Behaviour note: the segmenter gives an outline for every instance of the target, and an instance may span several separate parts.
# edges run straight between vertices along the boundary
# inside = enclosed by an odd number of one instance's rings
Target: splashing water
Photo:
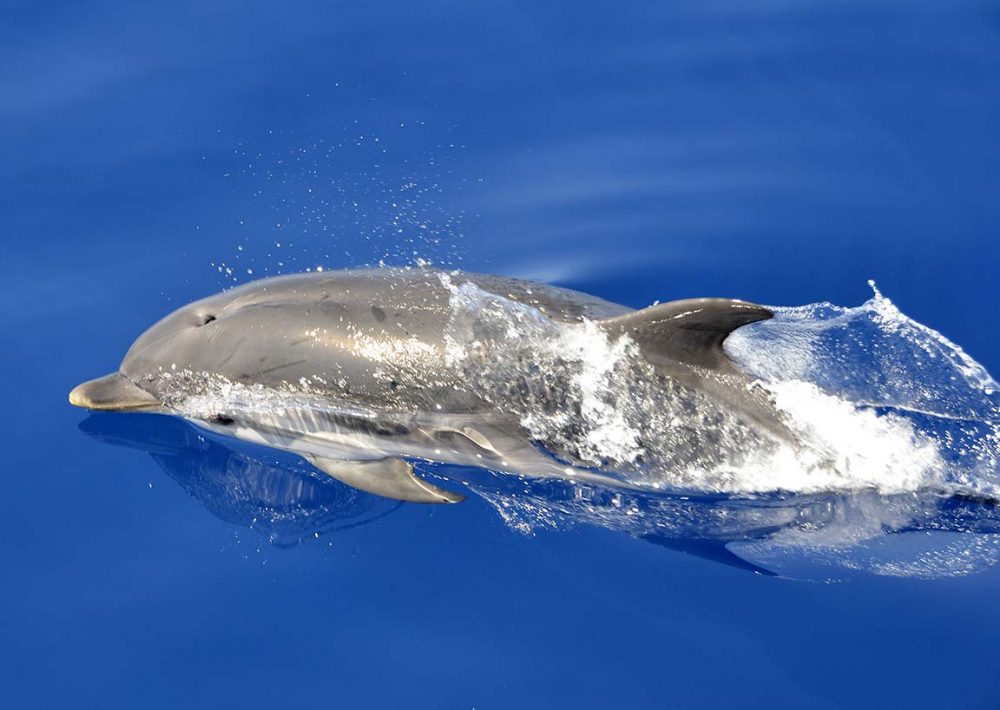
[[[960,348],[937,332],[906,317],[873,285],[874,297],[857,308],[844,308],[825,303],[793,308],[778,308],[774,319],[736,331],[726,342],[726,349],[745,371],[761,379],[805,436],[836,455],[837,468],[847,480],[892,492],[936,485],[995,497],[1000,491],[1000,401],[995,380]]]
[[[869,575],[932,579],[968,575],[1000,561],[1000,510],[997,506],[1000,419],[996,383],[980,365],[940,334],[906,317],[876,289],[873,299],[853,309],[824,304],[775,309],[774,319],[738,329],[726,342],[727,353],[768,392],[807,447],[800,449],[741,439],[751,453],[727,448],[722,462],[699,451],[692,459],[668,461],[658,478],[640,467],[630,469],[627,480],[663,490],[644,493],[573,484],[487,477],[471,485],[511,528],[530,535],[540,529],[565,529],[580,524],[599,526],[670,548],[761,573],[816,580],[840,580]],[[530,398],[524,424],[540,440],[566,445],[576,438],[580,455],[633,464],[658,446],[668,449],[677,442],[668,435],[656,440],[642,434],[643,426],[663,426],[662,410],[677,392],[656,389],[664,383],[636,376],[634,349],[620,343],[613,346],[586,327],[574,335],[547,334],[551,348],[540,350],[545,366],[568,369],[571,400],[601,402],[571,430],[558,407],[546,409]],[[723,436],[741,433],[729,420],[713,418],[708,401],[690,400],[670,417],[667,426],[712,427]],[[591,340],[583,352],[568,346],[583,333]],[[484,308],[473,321],[481,323],[503,311]],[[455,298],[482,304],[482,297],[468,289]],[[698,491],[690,496],[674,489],[679,486]],[[533,339],[515,328],[523,343]]]
[[[1000,490],[997,472],[999,419],[995,383],[985,370],[940,334],[905,317],[881,294],[853,310],[825,304],[776,309],[776,318],[737,330],[725,343],[729,355],[766,390],[804,446],[781,444],[755,430],[702,393],[692,391],[657,373],[626,338],[611,342],[593,321],[570,325],[553,322],[537,310],[466,283],[452,287],[453,318],[449,352],[453,364],[462,369],[463,379],[497,405],[517,414],[526,430],[546,449],[575,463],[618,471],[629,484],[661,490],[743,493],[776,491],[805,492],[872,489],[892,493],[932,488],[996,495]]]

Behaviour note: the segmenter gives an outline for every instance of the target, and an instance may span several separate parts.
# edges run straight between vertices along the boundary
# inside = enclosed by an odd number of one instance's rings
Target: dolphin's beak
[[[154,397],[134,384],[121,373],[117,372],[78,385],[69,394],[69,402],[76,406],[94,410],[133,411],[160,409],[162,404]]]

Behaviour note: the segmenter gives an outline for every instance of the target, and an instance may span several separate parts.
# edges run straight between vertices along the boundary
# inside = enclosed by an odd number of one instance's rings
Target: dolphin
[[[635,384],[652,382],[673,398],[689,396],[708,403],[747,430],[772,442],[795,442],[795,436],[769,398],[726,354],[722,345],[733,329],[774,316],[768,308],[739,300],[702,298],[668,302],[636,310],[573,290],[506,277],[420,267],[383,267],[278,276],[255,281],[186,305],[157,322],[134,342],[115,373],[76,386],[68,397],[73,405],[95,410],[176,414],[210,431],[294,452],[337,480],[370,493],[408,502],[455,503],[465,498],[414,474],[412,459],[616,485],[630,485],[601,461],[566,444],[568,434],[548,441],[526,426],[526,414],[516,406],[525,392],[571,431],[578,404],[560,397],[574,379],[555,377],[537,362],[528,343],[569,334],[589,342],[630,346],[641,368]],[[673,446],[699,452],[723,445],[718,433],[687,428]],[[487,328],[475,317],[502,309],[506,328]],[[464,322],[457,316],[462,302],[473,318]]]

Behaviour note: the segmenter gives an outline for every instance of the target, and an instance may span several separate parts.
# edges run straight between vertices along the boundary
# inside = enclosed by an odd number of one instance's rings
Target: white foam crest
[[[814,384],[798,381],[771,384],[768,388],[779,410],[788,416],[794,429],[809,446],[801,450],[784,447],[742,467],[736,480],[740,491],[783,490],[801,492],[852,490],[871,488],[887,493],[915,490],[944,482],[945,464],[935,444],[921,437],[906,419],[891,414],[879,415],[869,410],[861,410],[848,401],[822,392]]]

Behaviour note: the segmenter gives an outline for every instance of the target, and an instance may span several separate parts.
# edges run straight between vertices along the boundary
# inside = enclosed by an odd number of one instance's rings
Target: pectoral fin
[[[304,455],[306,459],[317,468],[336,480],[369,493],[397,500],[421,503],[457,503],[465,500],[465,496],[442,489],[414,475],[412,465],[402,459],[390,458],[366,461],[349,461],[332,459],[311,455]]]

